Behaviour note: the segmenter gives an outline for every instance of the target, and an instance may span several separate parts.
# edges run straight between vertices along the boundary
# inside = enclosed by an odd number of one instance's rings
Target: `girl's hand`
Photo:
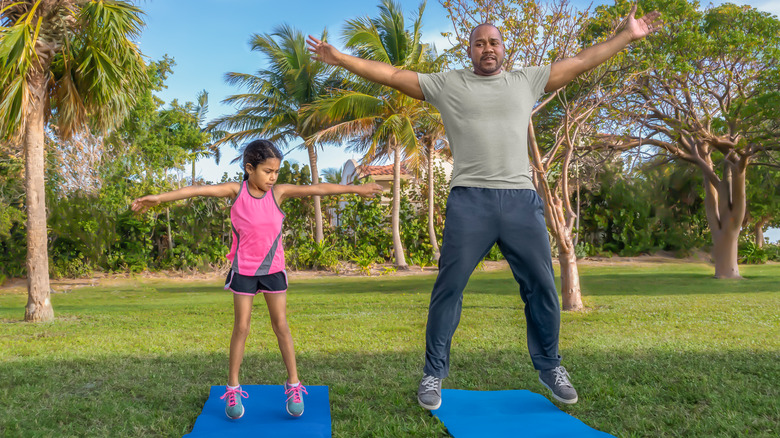
[[[315,60],[331,65],[338,65],[338,59],[341,54],[337,49],[328,43],[320,40],[310,35],[309,35],[307,40],[308,50],[313,53]]]
[[[135,199],[132,203],[131,206],[132,211],[140,213],[145,213],[150,208],[159,205],[161,202],[158,195],[148,195],[143,197]]]
[[[364,197],[372,197],[382,193],[383,191],[382,186],[376,183],[370,183],[357,186],[356,191],[357,194]]]

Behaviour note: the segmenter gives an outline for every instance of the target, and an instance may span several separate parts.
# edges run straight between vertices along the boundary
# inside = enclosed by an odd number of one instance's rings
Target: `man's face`
[[[472,32],[470,45],[467,51],[473,63],[474,69],[474,73],[485,76],[494,75],[500,73],[505,54],[503,42],[501,35],[497,28],[491,25],[480,25]]]

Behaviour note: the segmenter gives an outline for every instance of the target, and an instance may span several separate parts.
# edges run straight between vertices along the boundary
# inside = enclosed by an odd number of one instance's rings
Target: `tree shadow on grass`
[[[583,295],[604,296],[661,296],[707,294],[734,294],[778,291],[778,276],[755,276],[737,280],[722,280],[693,273],[645,274],[631,272],[619,274],[595,274],[587,273],[579,275]],[[476,276],[471,278],[465,292],[467,294],[519,295],[519,286],[507,272],[504,277],[488,277]],[[560,278],[556,276],[556,286],[560,291]]]
[[[620,437],[659,437],[776,436],[780,396],[777,381],[779,352],[736,351],[712,353],[645,351],[585,351],[574,348],[567,352],[566,364],[581,395],[579,404],[559,407],[593,427]],[[211,353],[197,353],[147,357],[111,356],[71,360],[18,358],[0,363],[1,399],[0,436],[136,436],[179,437],[190,432],[212,385],[225,384],[227,355]],[[445,427],[416,405],[415,392],[420,378],[422,351],[380,353],[303,353],[297,360],[304,384],[329,386],[334,437],[415,436],[447,436]],[[549,396],[539,383],[524,349],[478,350],[455,347],[453,352],[451,373],[443,387],[473,390],[526,389]],[[286,377],[278,353],[248,353],[242,367],[242,384],[281,384]]]
[[[752,276],[741,279],[716,279],[710,276],[701,275],[694,273],[676,273],[658,274],[628,273],[616,275],[588,273],[580,277],[584,295],[637,295],[650,296],[673,295],[714,294],[734,294],[778,291],[778,276]]]

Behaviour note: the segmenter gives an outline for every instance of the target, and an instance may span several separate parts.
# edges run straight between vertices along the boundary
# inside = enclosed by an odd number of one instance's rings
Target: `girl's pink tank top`
[[[242,181],[239,193],[232,205],[230,212],[233,238],[230,253],[225,257],[232,262],[232,271],[246,276],[259,276],[285,271],[285,263],[282,239],[282,226],[285,215],[275,201],[273,190],[268,191],[262,197],[257,198],[250,194],[246,182]]]

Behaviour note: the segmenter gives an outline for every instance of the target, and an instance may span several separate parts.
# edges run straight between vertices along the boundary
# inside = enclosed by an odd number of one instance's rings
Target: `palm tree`
[[[44,128],[49,117],[54,134],[66,140],[86,128],[105,131],[119,124],[134,103],[135,92],[146,79],[144,62],[135,43],[142,27],[141,10],[124,1],[70,0],[51,1],[35,0],[22,1],[0,0],[0,141],[17,141],[25,147],[25,177],[27,220],[27,255],[28,301],[25,311],[25,321],[45,321],[53,319],[49,285],[44,170]]]
[[[435,233],[434,212],[434,196],[435,190],[434,167],[434,163],[437,152],[442,151],[447,142],[446,136],[440,113],[434,107],[429,114],[430,116],[427,120],[423,120],[421,124],[418,128],[418,132],[420,136],[420,142],[424,147],[425,162],[427,167],[426,172],[428,194],[428,227],[429,237],[432,248],[432,256],[433,260],[438,262],[440,255],[440,251]]]
[[[393,89],[353,78],[351,83],[333,92],[332,96],[321,100],[313,106],[316,113],[333,121],[331,126],[321,130],[312,137],[312,141],[338,141],[346,138],[351,140],[351,148],[363,154],[363,165],[390,157],[393,162],[393,197],[391,218],[395,263],[400,268],[407,268],[400,233],[400,167],[403,156],[411,158],[411,167],[416,165],[421,150],[416,130],[423,120],[429,118],[430,105],[407,96]],[[403,14],[398,4],[390,0],[383,0],[379,7],[380,13],[378,19],[366,17],[347,21],[345,28],[345,45],[360,57],[387,63],[402,69],[419,70],[429,67],[432,61],[426,45],[421,43],[421,22],[426,2],[421,3],[410,31],[405,30]]]
[[[323,170],[323,177],[324,181],[328,183],[339,184],[341,183],[343,171],[343,168],[328,168]]]
[[[226,134],[219,131],[209,132],[204,125],[206,113],[208,112],[208,93],[205,89],[197,94],[195,105],[190,108],[196,124],[201,130],[205,137],[205,142],[194,145],[189,153],[192,160],[192,184],[195,185],[196,175],[196,161],[201,158],[213,157],[218,165],[221,157],[219,146],[209,141],[209,139],[220,138]]]
[[[267,137],[272,141],[286,143],[298,139],[302,142],[294,147],[305,148],[308,153],[313,185],[319,182],[316,145],[305,141],[318,126],[305,123],[300,109],[326,93],[333,68],[313,60],[306,46],[304,34],[288,25],[280,25],[270,34],[255,34],[250,41],[252,50],[260,51],[268,58],[269,66],[256,74],[228,73],[225,80],[230,84],[248,88],[248,92],[230,96],[222,102],[237,105],[240,109],[234,114],[216,119],[209,124],[209,128],[229,131],[217,141],[217,145],[226,142],[237,144],[260,137]],[[315,240],[319,243],[323,240],[322,215],[319,196],[314,196],[315,222]]]

